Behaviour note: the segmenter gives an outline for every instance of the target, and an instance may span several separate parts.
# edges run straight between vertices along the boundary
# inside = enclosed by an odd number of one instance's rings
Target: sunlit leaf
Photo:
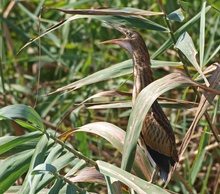
[[[189,2],[183,1],[178,1],[180,6],[183,11],[187,12],[189,7]]]
[[[95,167],[88,167],[86,168],[85,168],[78,173],[73,176],[70,176],[69,180],[73,182],[88,182],[93,183],[91,182],[96,183],[105,183],[105,179],[103,175],[104,174],[102,174],[98,171],[97,171]]]
[[[209,58],[206,62],[207,64],[220,50],[220,44],[213,52]]]
[[[32,171],[31,175],[42,174],[50,173],[53,174],[57,173],[57,171],[56,167],[50,164],[44,163],[42,164],[40,164],[35,167]]]
[[[169,20],[173,20],[178,22],[182,22],[184,19],[184,15],[182,13],[181,9],[177,9],[177,10],[169,14],[167,17]]]
[[[208,45],[206,45],[206,51],[204,57],[204,65],[208,64],[209,61],[218,53],[220,49],[220,44],[213,52],[212,50],[215,46],[215,38],[216,34],[218,31],[219,24],[220,20],[220,15],[217,13],[216,12],[217,18],[214,25],[213,30],[211,32],[211,37],[209,37]]]
[[[181,34],[182,34],[194,25],[197,20],[201,17],[201,12],[196,15],[190,20],[183,25],[175,32],[174,31],[174,36],[177,40]],[[153,59],[160,55],[162,53],[167,49],[173,44],[173,41],[171,37],[151,56],[151,59]],[[211,8],[211,6],[207,6],[205,10],[206,14]]]
[[[181,157],[186,149],[191,139],[197,125],[200,119],[204,114],[207,109],[208,105],[209,107],[209,102],[211,103],[215,96],[215,94],[212,94],[206,91],[205,90],[204,95],[201,96],[201,97],[198,108],[193,121],[186,134],[183,140],[179,150],[179,156]],[[219,91],[220,89],[220,66],[218,65],[216,69],[212,75],[209,81],[210,81],[210,87],[214,88]],[[220,138],[219,138],[217,130],[215,126],[214,125],[210,125],[212,131],[218,143],[219,141],[220,143]],[[210,121],[209,121],[210,123],[212,122]]]
[[[197,64],[196,56],[197,52],[194,45],[192,40],[188,33],[186,32],[179,37],[179,38],[175,46],[177,48],[181,51],[192,64],[197,70],[203,78],[207,86],[209,86],[209,83],[203,73],[198,63]]]
[[[97,19],[101,21],[106,21],[112,23],[119,23],[122,25],[130,26],[144,29],[162,31],[168,31],[167,28],[164,27],[156,23],[142,17],[134,16],[128,16],[112,15],[114,16],[108,15],[104,15],[106,16],[100,15],[74,15],[65,20],[63,20],[57,24],[48,29],[47,30],[47,31],[33,39],[29,40],[19,51],[20,52],[26,47],[33,42],[51,32],[59,28],[65,24],[72,21],[77,19],[88,18],[93,19]]]
[[[27,174],[24,182],[21,189],[20,189],[19,193],[29,193],[36,192],[36,189],[39,182],[41,178],[41,175],[36,175],[31,181],[31,178],[30,178],[32,170],[39,164],[44,163],[44,160],[47,149],[48,142],[49,140],[47,135],[45,133],[39,141],[34,151],[31,162],[29,168],[29,170]]]
[[[74,131],[75,132],[77,132],[82,131],[96,134],[102,137],[108,141],[117,149],[121,152],[122,152],[124,141],[125,136],[125,132],[123,130],[116,126],[112,124],[105,122],[95,122],[97,123],[92,123],[85,125]],[[137,152],[135,156],[135,163],[134,167],[135,171],[139,172],[139,176],[143,176],[140,174],[142,174],[149,180],[150,180],[152,169],[151,165],[149,161],[146,157],[146,156],[143,152],[139,146],[138,147]]]
[[[127,60],[125,61],[120,63],[109,67],[107,68],[94,73],[82,79],[72,83],[66,86],[62,87],[51,93],[59,92],[67,90],[74,90],[82,87],[87,85],[102,81],[110,79],[124,75],[132,73],[132,60]]]
[[[201,15],[200,24],[200,31],[199,35],[200,45],[199,43],[200,47],[199,58],[200,63],[200,67],[201,69],[204,65],[203,66],[204,60],[204,50],[205,44],[204,46],[205,42],[205,23],[206,19],[205,18],[206,14],[205,16],[206,1],[204,1],[202,5]]]
[[[105,176],[107,186],[108,190],[108,192],[109,194],[113,194],[117,193],[118,194],[122,194],[122,189],[121,182],[120,182],[117,180],[111,177],[107,176]]]
[[[125,15],[129,16],[133,15],[142,16],[162,15],[163,15],[163,12],[153,12],[140,9],[129,7],[125,7],[123,8],[119,8],[101,9],[84,9],[70,10],[55,8],[43,8],[46,10],[55,10],[63,12],[68,14],[72,14],[89,15],[97,15],[95,16],[102,15],[113,15],[120,16]]]
[[[103,109],[114,108],[118,109],[119,108],[131,108],[132,106],[132,102],[116,102],[114,103],[104,104],[90,105],[92,104],[87,105],[86,103],[86,105],[88,109]]]
[[[78,192],[76,190],[75,186],[72,184],[68,184],[67,187],[66,194],[77,194]]]
[[[8,151],[13,148],[23,144],[30,141],[37,139],[41,136],[42,136],[42,133],[41,133],[37,131],[36,132],[28,133],[22,136],[16,137],[15,137],[12,139],[11,139],[4,143],[0,144],[0,155]]]
[[[196,178],[198,175],[198,174],[202,167],[203,160],[205,156],[206,150],[205,152],[205,147],[207,144],[207,142],[209,138],[207,134],[207,127],[205,127],[205,129],[202,134],[201,137],[201,138],[199,146],[198,153],[196,156],[195,161],[194,159],[193,163],[190,173],[190,183],[192,186],[195,182]]]
[[[44,131],[45,129],[42,121],[40,117],[35,110],[31,107],[26,105],[20,104],[14,104],[16,105],[12,105],[4,107],[0,109],[0,119],[6,118],[10,120],[14,120],[16,123],[16,119],[23,119],[26,121],[30,122],[32,125],[33,129],[38,130]],[[19,122],[18,123],[19,125]]]
[[[113,178],[122,182],[128,186],[136,191],[137,193],[142,194],[163,193],[164,193],[168,194],[169,193],[165,190],[155,185],[141,179],[119,168],[118,168],[111,164],[101,161],[97,161],[98,166],[101,173],[105,175]]]
[[[1,167],[0,182],[0,193],[5,193],[5,192],[10,186],[14,184],[17,179],[22,176],[22,174],[26,172],[28,170],[31,159],[32,153],[33,155],[34,150],[28,150],[12,155],[14,156],[9,157],[4,160],[3,159],[0,163]]]
[[[208,180],[210,177],[211,170],[213,163],[213,157],[211,154],[210,157],[208,159],[208,165],[209,163],[208,168],[205,174],[205,179],[203,181],[203,185],[200,193],[205,193],[206,189],[207,191],[208,185],[207,187]],[[218,187],[218,183],[214,182],[214,185],[217,185],[216,189]]]
[[[84,78],[70,84],[66,86],[59,88],[55,91],[49,94],[51,94],[67,90],[75,90],[84,86],[102,81],[107,80],[125,75],[130,74],[133,72],[133,63],[131,59],[122,62],[118,64],[116,64],[105,69],[103,69],[88,76]],[[168,66],[180,66],[183,64],[180,62],[171,62],[167,61],[151,60],[152,65],[152,69],[153,68]]]
[[[162,78],[157,80],[150,84],[141,91],[136,100],[133,108],[132,109],[127,128],[126,135],[125,143],[124,145],[122,157],[122,168],[128,170],[126,171],[130,171],[132,167],[134,159],[134,154],[136,150],[137,141],[139,137],[140,131],[141,131],[143,122],[148,111],[153,103],[159,96],[165,92],[184,84],[191,85],[199,86],[200,87],[207,90],[214,90],[196,82],[192,80],[183,74],[179,73],[172,73]],[[220,94],[220,92],[216,91],[215,92]]]

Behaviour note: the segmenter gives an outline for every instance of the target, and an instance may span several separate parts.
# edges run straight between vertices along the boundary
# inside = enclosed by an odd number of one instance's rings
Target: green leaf
[[[65,176],[66,177],[67,177],[78,172],[80,169],[84,168],[86,163],[85,161],[81,159],[75,158],[76,159],[72,159],[72,161],[69,161],[69,165],[72,165],[73,166],[72,169],[69,170]],[[54,163],[54,166],[56,163],[56,166],[58,162]]]
[[[73,131],[76,132],[82,131],[96,134],[104,138],[108,141],[117,149],[121,152],[122,152],[124,140],[125,138],[125,131],[116,126],[112,124],[105,122],[95,122],[97,123],[92,123],[85,125],[76,130]],[[150,180],[152,169],[151,165],[145,154],[140,147],[141,146],[138,146],[136,156],[134,153],[135,159],[134,169],[137,174],[144,179],[146,178]]]
[[[90,84],[106,80],[110,79],[124,75],[132,73],[132,69],[133,63],[132,65],[132,60],[127,60],[125,61],[107,68],[99,71],[82,79],[72,83],[66,86],[60,88],[55,91],[56,92],[58,92],[66,90],[75,90],[84,86]]]
[[[27,175],[28,179],[30,180],[29,183],[30,189],[30,193],[36,193],[36,190],[41,179],[42,179],[43,175],[36,175],[32,178],[31,174],[32,174],[33,169],[37,166],[43,163],[45,159],[45,156],[47,149],[49,138],[47,134],[44,134],[37,145],[33,156],[32,158],[32,162],[30,166],[29,171]]]
[[[204,55],[205,39],[205,17],[206,13],[205,11],[206,5],[206,1],[204,1],[202,5],[201,15],[200,22],[200,32],[199,36],[200,48],[199,57],[200,65],[201,69],[204,65]]]
[[[33,22],[34,23],[37,25],[38,25],[39,19],[39,18],[27,9],[26,8],[23,4],[18,2],[18,5],[22,11],[23,11],[27,14],[28,18],[30,18]],[[60,39],[55,35],[51,33],[49,35],[48,33],[48,37],[58,46],[56,47],[60,47]],[[38,26],[40,27],[42,31],[45,31],[46,30],[46,26],[45,28],[44,23],[40,23],[42,24]]]
[[[217,12],[216,16],[217,18],[215,21],[215,23],[212,31],[211,32],[211,37],[209,37],[209,42],[208,40],[207,48],[205,54],[204,61],[206,61],[202,64],[206,65],[215,55],[220,49],[220,44],[213,52],[212,50],[215,46],[215,41],[216,43],[215,38],[217,31],[218,33],[218,28],[220,20],[220,16]],[[209,55],[210,57],[208,60]]]
[[[118,193],[116,194],[121,194],[122,192],[121,186],[119,181],[115,180],[115,179],[108,176],[105,176],[107,186],[108,192],[108,194],[113,194]]]
[[[57,171],[56,167],[52,165],[47,163],[45,163],[37,165],[32,171],[31,174],[33,176],[37,174],[45,174],[50,173],[54,175],[58,172]]]
[[[53,194],[58,192],[56,191],[60,191],[65,184],[65,182],[64,181],[60,179],[56,179],[55,183],[53,185],[50,189],[48,193],[46,194]]]
[[[118,23],[122,25],[139,28],[142,29],[152,30],[159,31],[163,31],[167,32],[168,30],[168,29],[156,23],[142,17],[130,16],[91,16],[91,18],[96,19],[103,21],[103,20],[114,24],[114,23],[118,24]]]
[[[1,169],[0,178],[0,193],[4,193],[9,187],[13,185],[18,178],[28,170],[31,159],[31,157],[34,152],[34,150],[28,150],[19,153],[5,159],[0,162]]]
[[[0,155],[10,150],[11,149],[23,144],[24,143],[37,139],[41,136],[42,136],[42,133],[41,133],[37,131],[36,132],[28,133],[22,136],[16,137],[11,138],[6,141],[8,142],[0,143]],[[2,139],[1,137],[0,140]]]
[[[57,171],[59,171],[65,167],[70,166],[70,165],[75,167],[77,166],[76,170],[72,173],[73,174],[78,170],[82,168],[85,164],[85,162],[84,161],[74,157],[72,153],[67,152],[67,153],[61,156],[50,163],[52,166],[56,167]],[[41,177],[41,179],[38,183],[36,189],[35,189],[37,192],[44,188],[49,184],[50,184],[54,181],[56,181],[54,186],[52,190],[53,191],[52,193],[56,192],[62,189],[65,184],[65,182],[59,179],[56,179],[53,175],[45,173],[43,176],[39,175],[35,175],[37,178],[37,176]],[[47,159],[47,163],[49,163],[49,160],[53,158],[52,157],[48,155],[49,159],[48,158],[44,161],[44,165]],[[71,170],[69,170],[67,174],[64,176],[68,176],[68,173],[70,172],[69,176],[70,174],[71,176]],[[57,149],[56,145],[53,149]],[[52,155],[54,155],[53,153]],[[66,192],[66,189],[65,190]]]
[[[201,16],[201,12],[199,13],[192,18],[192,19],[187,22],[182,26],[174,33],[174,36],[177,40],[181,34],[182,34],[194,25],[200,17]],[[162,53],[167,49],[173,44],[173,39],[170,37],[151,57],[151,59],[153,59],[160,55]],[[206,13],[210,10],[211,6],[207,6],[205,10]]]
[[[44,134],[38,143],[34,151],[34,153],[32,157],[28,172],[21,188],[19,192],[20,193],[33,193],[36,191],[37,185],[38,184],[40,180],[42,175],[36,175],[31,182],[31,186],[30,186],[28,181],[29,181],[32,171],[36,166],[42,163],[44,163],[45,155],[47,150],[48,142],[48,135]]]
[[[179,4],[184,11],[187,12],[189,7],[189,2],[183,1],[179,1]]]
[[[198,154],[197,154],[192,166],[190,174],[190,184],[193,185],[194,185],[196,178],[199,172],[202,167],[203,160],[205,156],[206,151],[205,148],[207,146],[209,138],[209,135],[207,133],[207,129],[209,128],[205,127],[205,130],[203,132],[199,143]]]
[[[14,123],[15,122],[22,127],[28,130],[29,131],[34,131],[39,130],[39,127],[34,126],[34,125],[29,123],[26,121],[25,121],[18,119],[14,119]]]
[[[137,193],[142,194],[151,194],[156,193],[167,194],[169,193],[165,190],[155,185],[143,180],[111,164],[101,161],[97,161],[98,169],[100,172],[106,176],[108,176],[120,181],[127,185],[130,188],[134,189]]]
[[[45,158],[45,163],[51,163],[55,161],[62,153],[64,150],[64,148],[59,144],[56,145],[50,149],[50,151],[46,159]]]
[[[77,192],[74,184],[68,184],[67,187],[67,189],[66,193],[69,194],[77,194]]]
[[[200,192],[202,194],[203,194],[207,193],[208,184],[208,180],[209,180],[211,173],[210,175],[213,163],[213,156],[211,155],[208,159],[208,165],[209,163],[208,168],[205,174],[205,179],[204,179],[202,188]]]
[[[186,32],[184,32],[179,38],[175,46],[177,48],[181,51],[192,64],[200,74],[203,78],[206,84],[206,86],[209,86],[209,83],[201,69],[198,63],[197,64],[196,56],[197,52],[194,45],[192,40],[188,33]]]
[[[16,123],[16,121],[18,118],[26,120],[32,124],[33,129],[38,130],[45,131],[45,129],[41,119],[37,112],[31,107],[26,105],[20,104],[14,104],[16,105],[12,105],[4,107],[0,109],[0,119],[4,119],[6,118],[10,120],[14,120]],[[18,123],[19,125],[19,121],[18,119]],[[22,123],[24,124],[23,121]],[[28,122],[27,125],[28,127]]]
[[[38,105],[37,110],[38,111],[39,109],[39,113],[43,119],[44,118],[49,114],[49,113],[54,106],[58,103],[60,103],[60,96],[58,95],[52,95],[54,96],[49,96],[46,102],[46,105],[45,102],[42,103]]]
[[[114,16],[108,15],[104,16],[96,15],[74,15],[65,20],[63,20],[57,24],[48,29],[47,31],[33,39],[29,40],[19,51],[19,52],[29,45],[30,44],[38,39],[59,28],[65,24],[74,20],[79,19],[86,18],[97,19],[101,21],[104,21],[102,20],[112,23],[120,23],[120,24],[129,26],[134,27],[151,30],[162,31],[168,31],[167,28],[164,27],[156,23],[146,19],[142,17],[134,16]]]
[[[190,184],[193,185],[201,168],[202,167],[202,163],[205,156],[206,151],[204,150],[203,150],[198,154],[200,155],[197,155],[196,159],[193,163],[192,169],[190,175]]]
[[[177,10],[171,13],[166,17],[170,20],[171,20],[179,22],[182,22],[184,19],[184,15],[182,13],[181,9],[177,9]]]
[[[84,78],[70,84],[66,86],[59,88],[54,92],[50,93],[51,94],[58,92],[60,92],[66,90],[75,90],[84,86],[95,83],[118,77],[125,75],[130,74],[133,72],[133,63],[131,59],[130,59],[114,65],[107,68],[94,73]],[[152,66],[152,68],[157,68],[167,66],[182,66],[182,63],[180,62],[158,61],[160,60],[151,60]]]
[[[181,63],[183,62],[175,62],[167,61],[155,60],[151,60],[151,65],[152,63],[151,67],[153,68],[166,67],[164,66],[176,67],[184,65]]]
[[[212,59],[213,59],[214,56],[218,53],[220,49],[220,44],[213,52],[212,54],[206,62],[206,64]]]
[[[146,11],[146,10],[129,7],[125,7],[121,8],[117,8],[101,9],[73,9],[71,10],[55,8],[44,8],[47,10],[54,10],[66,13],[66,14],[70,14],[74,15],[78,14],[79,15],[92,15],[101,16],[105,15],[116,16],[133,16],[131,15],[140,16],[149,16],[160,15],[164,15],[163,12],[158,12]]]

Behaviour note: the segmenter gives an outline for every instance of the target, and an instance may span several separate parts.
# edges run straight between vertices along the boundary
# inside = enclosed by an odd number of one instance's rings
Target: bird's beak
[[[120,45],[125,39],[126,38],[122,38],[118,39],[114,39],[101,42],[99,43],[102,44],[106,44],[111,43]],[[105,21],[104,23],[114,28],[120,32],[124,35],[126,36],[125,29],[121,27],[117,26]]]
[[[117,44],[121,47],[127,50],[131,53],[132,53],[132,48],[129,42],[128,43],[128,39],[124,38],[119,38],[121,39],[115,39],[109,40],[102,42],[99,43],[102,44],[109,44],[107,43],[113,44]],[[123,28],[112,24],[107,22],[104,22],[107,24],[111,26],[120,32],[124,35],[126,36],[126,29]]]
[[[121,41],[122,43],[124,39],[111,39],[113,40],[109,40],[98,43],[101,44],[110,44],[108,43],[112,44],[116,44],[120,45]]]

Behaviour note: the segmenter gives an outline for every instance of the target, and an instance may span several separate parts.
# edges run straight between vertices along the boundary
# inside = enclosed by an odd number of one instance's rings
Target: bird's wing
[[[160,153],[169,157],[171,157],[175,160],[173,161],[177,161],[176,158],[175,149],[176,151],[175,144],[173,148],[173,142],[169,135],[157,121],[154,117],[153,113],[150,113],[146,115],[143,125],[142,130],[142,137],[144,142],[152,149]]]

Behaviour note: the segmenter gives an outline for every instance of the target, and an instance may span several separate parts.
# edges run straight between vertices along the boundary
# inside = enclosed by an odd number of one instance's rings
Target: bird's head
[[[110,43],[117,44],[121,47],[125,49],[130,53],[133,54],[134,50],[137,50],[136,46],[137,47],[141,46],[140,44],[144,43],[144,42],[140,34],[137,32],[130,29],[123,28],[109,23],[105,22],[106,23],[114,28],[120,32],[124,35],[125,35],[125,38],[115,39],[109,40],[102,42],[101,43],[101,44],[105,44]]]

